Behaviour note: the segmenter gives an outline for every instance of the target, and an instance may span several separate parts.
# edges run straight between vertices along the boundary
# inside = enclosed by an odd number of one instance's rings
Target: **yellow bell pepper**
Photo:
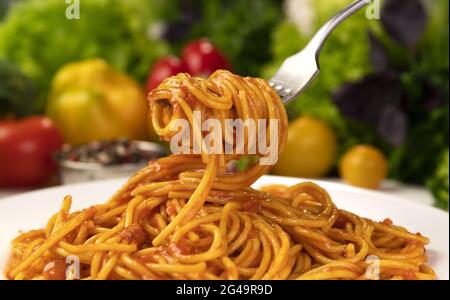
[[[146,139],[148,134],[148,106],[143,89],[131,78],[115,70],[104,61],[100,59],[94,59],[65,65],[54,77],[47,107],[47,113],[54,121],[61,131],[66,142],[73,145],[81,144],[96,140],[108,140],[123,137],[131,139]]]

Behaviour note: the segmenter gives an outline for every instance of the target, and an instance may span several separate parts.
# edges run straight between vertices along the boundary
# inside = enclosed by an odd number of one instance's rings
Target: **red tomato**
[[[6,121],[0,122],[0,185],[5,187],[32,186],[42,184],[54,174],[57,168],[53,156],[57,150],[61,148],[63,142],[62,137],[57,129],[51,120],[45,117],[33,116],[20,121]]]
[[[187,68],[183,61],[181,61],[178,57],[174,56],[167,56],[158,60],[153,66],[150,72],[149,76],[147,80],[147,92],[149,92],[153,89],[157,87],[165,78],[175,75],[182,72],[187,72]]]
[[[192,75],[199,76],[208,77],[210,74],[219,69],[231,70],[230,64],[225,56],[207,39],[201,39],[193,41],[185,46],[182,52],[182,61],[186,64],[188,72]]]

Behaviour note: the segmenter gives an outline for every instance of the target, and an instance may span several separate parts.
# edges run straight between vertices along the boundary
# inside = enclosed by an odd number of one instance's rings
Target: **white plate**
[[[351,187],[346,185],[319,181],[315,181],[328,191],[338,207],[375,220],[382,220],[389,217],[397,224],[401,225],[413,232],[419,232],[430,238],[431,242],[427,247],[429,258],[429,263],[438,275],[438,279],[449,279],[449,214],[435,208],[415,203],[384,193],[375,192]],[[17,236],[20,230],[24,231],[43,227],[47,219],[57,211],[64,196],[69,194],[73,196],[73,209],[80,209],[90,205],[105,202],[127,179],[115,179],[113,180],[101,181],[56,187],[22,194],[0,200],[0,278],[4,279],[3,272],[10,252],[10,241]],[[264,176],[254,186],[256,187],[269,184],[281,184],[292,185],[305,180],[295,178]]]

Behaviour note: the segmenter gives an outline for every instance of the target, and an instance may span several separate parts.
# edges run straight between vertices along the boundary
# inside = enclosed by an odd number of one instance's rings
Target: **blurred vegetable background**
[[[139,80],[143,80],[147,74],[148,66],[158,57],[167,51],[167,45],[161,40],[152,38],[148,30],[150,24],[156,20],[164,9],[160,7],[167,1],[149,0],[130,0],[126,1],[110,0],[97,0],[81,1],[80,6],[83,14],[79,20],[71,20],[66,18],[66,10],[68,6],[65,1],[55,0],[26,0],[13,2],[8,13],[0,26],[0,56],[8,61],[17,65],[21,70],[35,81],[38,88],[38,97],[33,105],[36,112],[42,112],[45,104],[52,77],[60,67],[69,62],[98,57],[102,57],[119,70],[129,73]]]
[[[70,4],[60,0],[0,0],[0,119],[15,119],[47,113],[55,123],[67,143],[76,144],[121,137],[145,139],[155,139],[151,128],[137,125],[125,132],[127,117],[101,118],[108,113],[102,104],[94,101],[98,96],[105,104],[112,101],[121,106],[140,107],[145,105],[145,91],[155,87],[163,78],[181,71],[204,77],[218,68],[229,69],[242,75],[270,78],[284,59],[302,49],[320,26],[352,0],[113,0],[80,0],[80,19],[69,20],[65,15]],[[334,32],[323,50],[320,77],[288,107],[291,138],[284,154],[273,171],[277,174],[310,177],[342,175],[351,184],[375,187],[386,176],[403,182],[425,185],[432,191],[440,208],[448,209],[449,71],[448,0],[383,0],[379,19],[368,19],[364,11],[356,14]],[[83,81],[84,75],[72,67],[90,64],[99,58],[104,62],[104,71],[89,71],[93,79]],[[76,124],[84,114],[90,115],[92,132],[67,135],[67,126],[76,130]],[[356,164],[357,157],[374,154],[378,163],[370,166]],[[380,170],[378,178],[364,178],[364,167]],[[290,160],[292,153],[305,153],[309,160],[295,162]],[[60,89],[62,77],[74,83]],[[146,116],[139,116],[132,124],[147,122]],[[77,106],[72,120],[63,117]],[[113,84],[118,76],[129,84]],[[247,159],[241,161],[240,169],[249,163]],[[133,85],[134,97],[126,92]]]
[[[6,61],[0,60],[0,117],[5,117],[13,114],[19,117],[28,115],[33,112],[33,107],[32,102],[35,97],[35,90],[34,83],[26,76],[14,65]]]

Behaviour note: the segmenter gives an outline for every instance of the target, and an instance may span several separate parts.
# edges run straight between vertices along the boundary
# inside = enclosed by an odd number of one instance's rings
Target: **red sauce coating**
[[[193,250],[191,246],[183,239],[182,239],[176,243],[173,243],[169,245],[169,250],[168,248],[169,253],[175,256],[184,255],[188,255],[193,253]]]
[[[251,239],[255,238],[257,235],[257,231],[253,228],[252,228],[249,233],[248,238]]]
[[[414,272],[410,271],[406,271],[402,274],[404,279],[407,280],[415,280],[419,279],[415,276]]]
[[[92,206],[84,210],[86,213],[89,219],[92,219],[95,215],[97,211],[97,210],[95,206]]]
[[[389,226],[392,226],[393,225],[393,221],[391,219],[387,218],[384,220],[383,220],[382,224]]]
[[[173,202],[169,202],[167,205],[166,209],[166,213],[170,216],[176,216],[177,212],[177,210],[175,204]]]
[[[66,278],[66,265],[65,261],[64,261],[57,259],[56,260],[52,260],[50,261],[44,266],[43,275],[46,280],[65,280]]]
[[[135,244],[139,246],[140,245],[145,241],[145,233],[142,229],[140,225],[135,223],[131,225],[131,226],[124,229],[119,233],[119,236],[129,243]]]
[[[260,210],[261,206],[260,202],[257,199],[251,198],[250,199],[244,202],[243,206],[245,211],[252,213],[256,213]]]

